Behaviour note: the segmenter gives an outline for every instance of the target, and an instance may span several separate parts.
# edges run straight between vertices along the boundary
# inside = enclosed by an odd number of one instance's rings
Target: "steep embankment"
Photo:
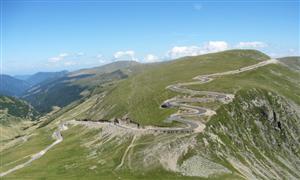
[[[299,150],[300,146],[299,140],[300,126],[299,122],[300,118],[299,106],[273,92],[259,89],[251,89],[249,90],[243,90],[238,92],[233,102],[220,108],[217,112],[217,116],[213,117],[211,121],[208,122],[206,131],[198,137],[199,141],[199,154],[210,157],[210,159],[225,165],[230,169],[235,170],[248,179],[280,179],[284,178],[291,179],[300,179],[300,171],[299,167],[300,161],[300,154]],[[197,173],[195,166],[190,159],[184,162],[182,166],[191,166],[195,171],[187,170],[192,173]]]

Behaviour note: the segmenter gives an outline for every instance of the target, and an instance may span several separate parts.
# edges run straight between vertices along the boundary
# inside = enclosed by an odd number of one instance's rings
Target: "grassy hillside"
[[[290,56],[292,57],[287,57],[279,58],[278,60],[288,67],[293,70],[299,71],[300,73],[300,57],[298,56]]]
[[[233,50],[193,57],[187,57],[168,62],[150,65],[146,66],[142,72],[123,81],[116,86],[113,90],[108,92],[103,99],[102,99],[81,116],[96,119],[102,118],[109,119],[115,117],[122,117],[128,113],[130,118],[143,124],[151,124],[164,125],[162,121],[175,110],[163,110],[159,108],[160,104],[167,99],[176,95],[176,94],[165,89],[166,86],[179,82],[191,81],[194,76],[202,74],[206,74],[231,70],[256,63],[260,61],[268,59],[269,57],[257,51],[251,50]]]
[[[5,113],[10,115],[13,116],[26,119],[35,119],[38,114],[38,112],[30,105],[26,102],[22,100],[12,97],[4,96],[0,96],[0,105],[1,113]]]
[[[248,179],[300,179],[299,169],[300,155],[299,150],[300,146],[298,136],[300,131],[299,120],[300,116],[299,107],[274,92],[256,88],[252,89],[245,89],[238,91],[233,102],[227,105],[222,106],[217,112],[217,116],[215,116],[208,122],[206,131],[198,136],[199,144],[198,148],[195,148],[194,154],[202,155],[209,157],[215,162],[222,164],[228,168],[238,172],[244,177]]]
[[[81,70],[73,72],[66,74],[62,77],[58,78],[53,78],[42,82],[34,86],[26,92],[23,96],[23,98],[30,102],[37,110],[43,113],[50,112],[53,106],[63,107],[77,100],[90,94],[91,91],[97,87],[110,86],[112,83],[121,79],[127,78],[130,73],[130,68],[135,66],[137,63],[129,61],[122,62],[118,62],[96,68],[86,69]]]
[[[31,121],[37,119],[38,113],[35,109],[26,102],[22,100],[12,97],[4,96],[0,96],[0,128],[1,134],[0,141],[9,139],[19,135],[22,134],[22,128],[30,126],[32,124]]]
[[[190,86],[190,88],[197,90],[213,90],[217,92],[221,92],[234,93],[241,89],[260,88],[265,89],[269,91],[274,91],[283,96],[293,101],[298,104],[300,104],[300,73],[292,71],[285,67],[279,64],[275,64],[273,65],[269,65],[258,69],[254,71],[245,72],[240,74],[224,76],[216,79],[214,81],[202,85]]]
[[[70,76],[75,76],[85,74],[90,74],[99,75],[104,73],[108,73],[121,69],[128,73],[129,74],[133,70],[135,66],[137,66],[141,65],[140,63],[133,61],[120,61],[116,62],[101,66],[92,68],[84,69],[83,69],[76,71],[70,73]]]

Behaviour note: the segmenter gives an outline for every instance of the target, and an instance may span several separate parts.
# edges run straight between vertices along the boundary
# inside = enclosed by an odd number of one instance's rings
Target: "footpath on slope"
[[[211,82],[213,78],[228,75],[236,74],[251,70],[270,64],[279,62],[275,59],[271,59],[253,65],[241,68],[237,70],[228,71],[224,72],[197,76],[193,78],[194,82],[180,83],[176,84],[167,86],[166,88],[175,92],[180,93],[194,95],[202,95],[207,96],[202,98],[197,97],[183,98],[179,98],[175,97],[167,100],[160,106],[163,108],[179,108],[186,109],[188,112],[178,112],[170,116],[170,117],[166,120],[170,122],[175,121],[182,123],[186,125],[186,127],[179,128],[173,127],[168,128],[158,127],[154,127],[136,128],[124,125],[107,122],[79,121],[72,120],[59,124],[58,129],[54,132],[52,136],[55,140],[54,142],[41,151],[31,156],[29,160],[12,168],[5,172],[0,173],[0,177],[2,177],[26,166],[27,166],[35,160],[40,158],[48,151],[56,145],[62,142],[63,138],[60,132],[68,129],[67,124],[79,124],[91,126],[96,125],[110,125],[130,130],[145,132],[165,132],[169,133],[178,132],[188,132],[186,133],[194,132],[196,133],[204,131],[205,126],[203,123],[189,119],[187,117],[194,117],[205,116],[209,117],[217,113],[210,109],[203,107],[188,105],[185,103],[198,102],[204,102],[219,101],[223,103],[228,103],[232,101],[235,95],[231,94],[227,94],[218,92],[206,91],[199,91],[188,89],[185,86],[200,84]],[[123,166],[124,160],[136,137],[135,135],[132,141],[126,150],[122,158],[122,160],[117,169]]]
[[[44,149],[37,153],[32,155],[30,159],[27,161],[14,167],[14,168],[8,170],[8,171],[1,173],[0,172],[0,177],[2,177],[15,171],[24,167],[28,165],[35,160],[39,159],[40,158],[48,151],[53,147],[58,144],[62,142],[63,140],[63,138],[60,132],[68,129],[63,122],[62,124],[60,124],[58,128],[52,135],[52,136],[55,140],[55,141]]]

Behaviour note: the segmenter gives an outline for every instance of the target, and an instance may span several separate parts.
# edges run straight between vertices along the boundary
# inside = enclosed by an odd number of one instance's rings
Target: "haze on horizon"
[[[144,63],[163,61],[184,56],[196,55],[238,48],[249,49],[257,49],[264,52],[273,57],[299,55],[299,1],[277,2],[244,2],[240,1],[234,2],[210,2],[192,1],[186,2],[176,1],[160,2],[156,1],[124,2],[91,1],[87,2],[79,1],[52,1],[17,1],[1,0],[1,30],[2,34],[1,43],[2,55],[1,53],[2,64],[1,73],[14,75],[19,74],[32,74],[39,71],[49,71],[72,70],[89,67],[98,66],[119,60],[132,60]]]

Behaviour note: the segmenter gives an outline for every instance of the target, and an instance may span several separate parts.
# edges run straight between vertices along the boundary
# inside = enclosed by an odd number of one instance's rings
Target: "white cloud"
[[[235,46],[238,48],[264,48],[268,46],[266,43],[258,41],[254,41],[250,42],[240,42]]]
[[[49,58],[48,60],[50,63],[54,63],[64,60],[64,58],[68,57],[70,55],[67,53],[62,53],[57,56]]]
[[[145,56],[144,61],[144,62],[149,63],[158,62],[159,60],[160,59],[156,56],[152,54],[149,54]]]
[[[138,60],[135,56],[135,52],[131,50],[126,50],[128,51],[119,51],[114,54],[114,58],[117,60],[132,60],[136,61]]]
[[[207,53],[211,52],[215,52],[227,50],[229,47],[228,43],[224,41],[209,41],[204,47],[204,48],[207,52]]]
[[[177,58],[185,56],[195,56],[199,54],[201,54],[201,48],[197,46],[176,46],[174,47],[170,50],[167,52],[167,57],[172,58]]]
[[[103,64],[108,62],[104,57],[102,54],[98,54],[97,53],[96,58],[100,64]]]
[[[229,47],[228,43],[224,41],[210,41],[201,46],[176,46],[167,52],[167,58],[172,58],[170,59],[177,58],[187,56],[195,56],[208,53],[222,51],[227,50]]]

